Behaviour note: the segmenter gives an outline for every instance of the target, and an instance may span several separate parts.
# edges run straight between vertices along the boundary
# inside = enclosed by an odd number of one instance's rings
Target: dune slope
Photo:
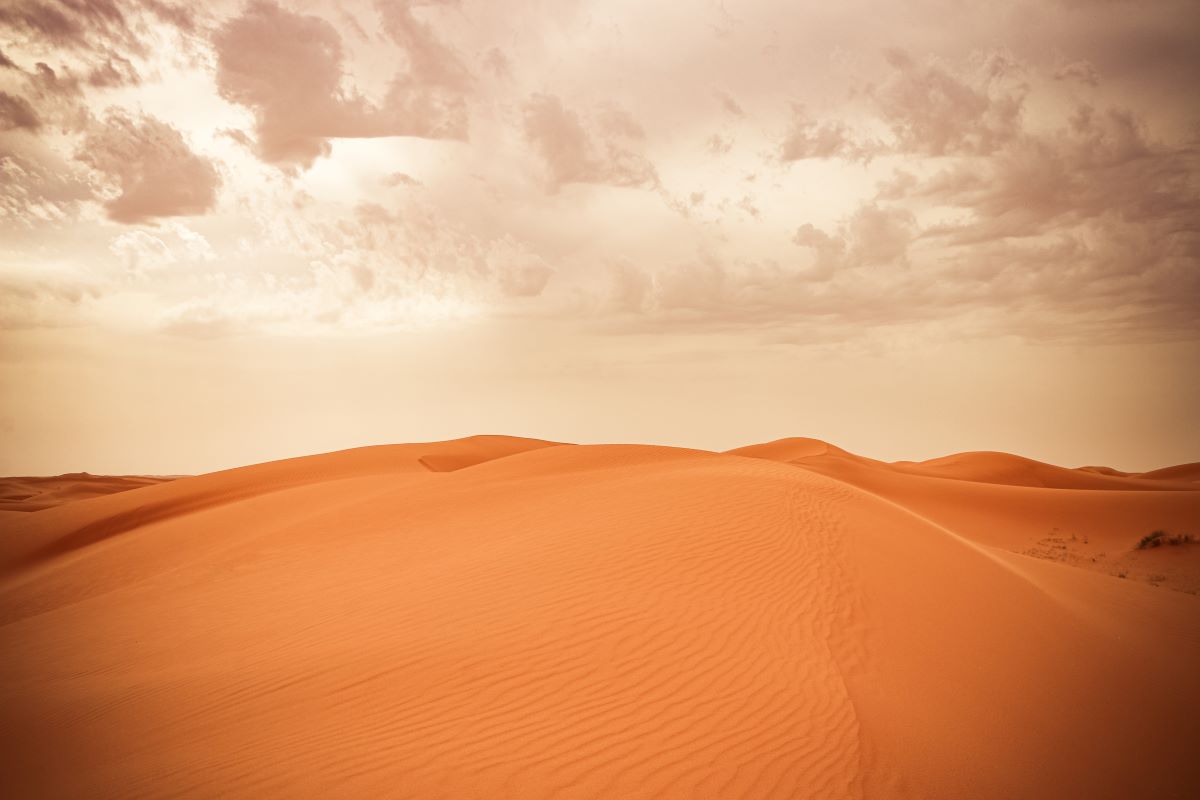
[[[1199,786],[1200,692],[1190,674],[1200,659],[1200,597],[1033,558],[1005,547],[1015,521],[978,534],[935,495],[948,486],[1114,498],[1141,492],[1056,490],[907,474],[839,451],[807,445],[729,454],[645,446],[570,446],[493,436],[456,442],[371,448],[224,471],[20,515],[5,532],[0,561],[0,647],[0,722],[16,735],[0,757],[12,797],[376,796],[426,798],[956,797],[1191,796]],[[1149,506],[1182,496],[1188,491],[1154,491]]]

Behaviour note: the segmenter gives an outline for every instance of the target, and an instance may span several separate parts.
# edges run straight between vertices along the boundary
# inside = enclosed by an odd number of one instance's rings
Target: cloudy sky
[[[576,441],[642,441],[720,449],[788,435],[813,435],[877,458],[923,458],[966,449],[1003,449],[1062,463],[1145,469],[1200,457],[1200,16],[1194,2],[912,0],[628,2],[624,0],[236,0],[196,4],[165,0],[3,0],[0,4],[0,442],[0,473],[191,472],[367,443],[430,440],[490,431]]]

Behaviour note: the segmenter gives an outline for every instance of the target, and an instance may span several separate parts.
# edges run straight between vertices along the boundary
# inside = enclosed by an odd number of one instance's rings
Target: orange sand
[[[1200,486],[1195,464],[1135,476],[1099,467],[1064,469],[1001,453],[969,453],[918,463],[883,464],[810,439],[791,439],[720,453],[638,445],[569,446],[504,436],[365,448],[202,475],[0,516],[0,723],[7,734],[0,765],[5,797],[798,798],[1107,798],[1200,796],[1200,595],[1200,543],[1134,551],[1138,538],[1157,528],[1200,536]],[[58,502],[96,492],[56,488]]]
[[[52,477],[22,477],[0,478],[0,511],[36,511],[77,500],[125,491],[174,479],[166,476],[101,476],[84,473],[71,473]]]

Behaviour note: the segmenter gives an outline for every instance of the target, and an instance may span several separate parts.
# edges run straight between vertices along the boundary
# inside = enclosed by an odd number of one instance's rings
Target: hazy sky
[[[170,0],[2,0],[0,29],[0,473],[191,472],[360,444],[507,433],[577,441],[641,441],[720,449],[788,435],[812,435],[880,459],[923,458],[966,449],[1004,449],[1069,465],[1100,462],[1135,470],[1200,458],[1200,16],[1195,2],[882,0],[721,2],[398,0],[174,3]]]

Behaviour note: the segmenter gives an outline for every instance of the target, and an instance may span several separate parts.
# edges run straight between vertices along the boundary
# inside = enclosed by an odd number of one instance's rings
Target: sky
[[[580,442],[639,442],[721,449],[788,436],[813,436],[877,459],[923,459],[965,450],[1004,450],[1069,466],[1098,463],[1135,471],[1200,459],[1200,17],[1195,2],[912,0],[627,2],[623,0],[216,0],[2,0],[0,29],[0,474],[192,473],[344,447],[498,433]]]

